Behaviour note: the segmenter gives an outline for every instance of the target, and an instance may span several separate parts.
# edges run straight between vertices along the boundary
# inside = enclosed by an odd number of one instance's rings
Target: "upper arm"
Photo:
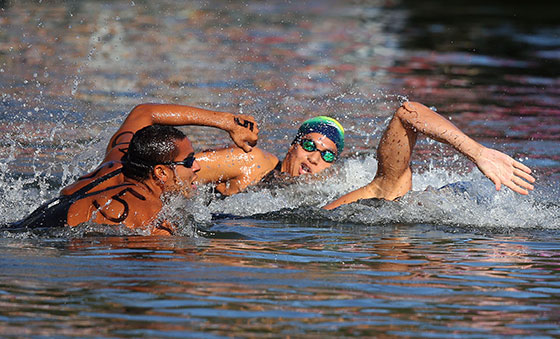
[[[401,177],[410,167],[410,161],[413,149],[416,142],[417,133],[400,119],[399,112],[402,108],[399,108],[389,123],[382,136],[377,150],[378,170],[377,176],[382,175],[395,180]]]
[[[198,153],[195,157],[201,168],[197,174],[199,183],[221,183],[232,187],[232,191],[226,193],[233,194],[257,182],[275,167],[279,160],[273,155],[259,148],[253,148],[252,152],[246,153],[240,148],[235,147]]]
[[[135,132],[149,125],[153,124],[152,112],[154,111],[155,104],[140,104],[133,109],[119,128],[111,138],[107,147],[104,162],[114,160],[119,160],[126,151],[131,140]]]
[[[369,186],[376,190],[375,196],[391,200],[398,196],[404,195],[412,187],[412,174],[410,166],[410,161],[417,137],[417,131],[406,123],[401,118],[401,114],[404,108],[400,107],[393,116],[383,134],[377,150],[378,169],[374,179]]]

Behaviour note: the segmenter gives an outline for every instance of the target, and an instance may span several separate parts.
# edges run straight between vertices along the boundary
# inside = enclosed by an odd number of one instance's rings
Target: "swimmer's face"
[[[305,150],[299,142],[292,145],[289,150],[283,163],[282,171],[286,172],[292,176],[299,176],[305,174],[316,174],[333,165],[333,162],[328,162],[323,159],[321,152],[324,151],[329,151],[336,155],[337,155],[337,148],[334,142],[322,134],[318,133],[309,133],[301,138],[301,140],[308,140],[312,142],[317,150],[311,151]]]
[[[200,169],[200,166],[195,159],[190,168],[189,168],[182,164],[169,165],[173,173],[173,179],[168,182],[167,189],[168,191],[180,193],[184,196],[188,198],[193,195],[197,188],[194,182],[197,178],[197,173]],[[189,157],[189,155],[193,154],[194,150],[191,143],[187,137],[182,140],[177,142],[178,154],[172,161],[175,162],[179,162],[183,161]]]

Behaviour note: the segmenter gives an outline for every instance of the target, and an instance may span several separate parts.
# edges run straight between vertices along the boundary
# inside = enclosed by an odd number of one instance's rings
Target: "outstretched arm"
[[[419,132],[424,134],[433,139],[450,145],[473,161],[481,171],[493,182],[498,190],[504,185],[521,194],[528,194],[528,190],[532,190],[535,179],[530,175],[531,171],[528,167],[516,161],[507,155],[493,149],[485,147],[467,136],[449,121],[424,105],[413,102],[406,102],[397,111],[390,122],[382,137],[377,151],[378,163],[378,170],[375,177],[371,183],[359,189],[345,195],[323,208],[330,209],[362,199],[377,198],[392,200],[403,195],[411,189],[412,183],[412,173],[410,167],[410,158]]]
[[[189,106],[170,104],[142,104],[135,107],[129,114],[119,129],[112,137],[107,148],[104,162],[111,160],[119,160],[135,132],[147,126],[156,124],[177,126],[192,125],[206,126],[219,128],[228,132],[230,136],[237,146],[241,147],[245,152],[249,152],[256,143],[258,136],[258,128],[256,122],[251,116],[245,115],[236,115],[229,113],[213,111]]]

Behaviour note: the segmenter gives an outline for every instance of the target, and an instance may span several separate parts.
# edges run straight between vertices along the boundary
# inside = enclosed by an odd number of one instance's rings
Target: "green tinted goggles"
[[[305,151],[310,152],[319,151],[323,160],[328,163],[333,163],[336,159],[336,154],[330,150],[321,150],[323,151],[318,150],[314,141],[309,139],[302,139],[299,144]]]

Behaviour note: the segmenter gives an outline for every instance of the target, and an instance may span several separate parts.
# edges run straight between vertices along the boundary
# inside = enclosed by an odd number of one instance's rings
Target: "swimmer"
[[[250,154],[234,147],[217,150],[213,150],[197,154],[197,158],[201,167],[198,177],[199,183],[213,183],[217,192],[224,196],[228,196],[241,192],[246,188],[261,183],[267,184],[274,183],[280,183],[294,177],[311,174],[316,174],[332,166],[339,157],[344,147],[344,129],[336,119],[324,116],[318,116],[304,122],[299,128],[283,161],[279,161],[277,157],[255,146]]]
[[[10,226],[15,229],[23,229],[40,227],[73,226],[89,221],[100,224],[121,224],[131,228],[147,228],[152,235],[168,235],[174,233],[173,225],[164,220],[158,220],[158,215],[163,206],[163,200],[166,194],[178,193],[190,198],[196,188],[195,182],[200,166],[196,160],[192,145],[186,135],[172,126],[194,125],[216,127],[228,132],[235,144],[244,152],[250,152],[256,143],[258,135],[258,128],[253,118],[249,116],[211,111],[182,105],[142,104],[133,109],[115,134],[111,137],[102,163],[91,173],[79,178],[77,182],[63,189],[60,196],[44,204],[26,218]]]
[[[494,183],[496,190],[500,190],[502,185],[506,186],[518,193],[525,195],[534,188],[532,184],[535,180],[529,168],[505,154],[493,149],[483,146],[466,135],[446,119],[424,105],[414,102],[405,102],[396,112],[383,134],[377,150],[378,170],[374,178],[368,185],[346,194],[323,207],[328,210],[363,199],[377,198],[387,200],[394,200],[406,194],[412,187],[412,172],[410,166],[410,159],[418,134],[422,133],[433,139],[450,145],[477,165],[478,169]]]
[[[527,194],[533,187],[534,179],[529,168],[505,154],[483,146],[467,136],[445,118],[420,103],[406,101],[395,113],[384,133],[377,150],[378,170],[372,182],[366,186],[343,196],[322,208],[330,209],[362,199],[375,198],[394,201],[412,189],[412,172],[410,166],[410,160],[418,134],[422,133],[433,139],[450,145],[473,161],[483,173],[494,183],[497,191],[504,185],[521,194]],[[339,156],[344,146],[344,129],[336,120],[324,117],[318,117],[306,121],[300,128],[284,160],[280,163],[275,156],[255,147],[251,154],[245,154],[240,150],[233,148],[202,153],[199,157],[201,166],[199,177],[203,182],[217,182],[216,190],[226,196],[237,193],[246,187],[267,181],[270,177],[285,181],[290,177],[318,173],[331,166]]]

